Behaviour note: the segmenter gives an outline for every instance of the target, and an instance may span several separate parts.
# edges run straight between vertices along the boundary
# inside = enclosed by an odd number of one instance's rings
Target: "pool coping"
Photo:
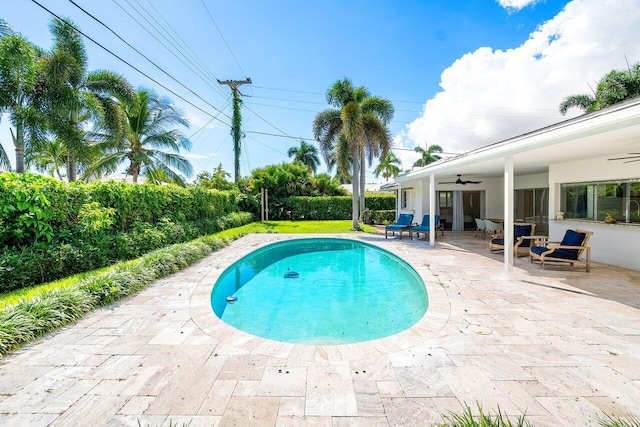
[[[445,285],[421,258],[410,257],[394,248],[383,247],[377,243],[375,239],[368,239],[364,236],[346,234],[320,235],[261,234],[258,243],[254,235],[245,236],[233,242],[226,251],[228,255],[223,258],[214,258],[207,274],[194,290],[190,298],[189,307],[192,320],[201,330],[233,353],[254,353],[272,357],[285,358],[292,353],[309,350],[326,355],[328,360],[349,361],[377,357],[409,349],[418,345],[423,345],[436,336],[446,324],[451,314],[451,308]],[[427,292],[429,304],[426,312],[417,323],[405,331],[386,337],[358,343],[321,345],[317,344],[291,343],[276,341],[252,335],[231,326],[217,317],[212,309],[210,299],[213,286],[225,269],[250,252],[279,241],[310,238],[324,238],[347,239],[366,243],[391,253],[403,260],[417,272],[424,282]]]

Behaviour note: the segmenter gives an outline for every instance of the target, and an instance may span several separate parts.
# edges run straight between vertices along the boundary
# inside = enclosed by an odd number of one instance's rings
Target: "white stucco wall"
[[[549,166],[549,188],[550,192],[549,205],[549,232],[551,240],[560,240],[567,229],[582,229],[595,232],[588,243],[591,248],[593,261],[619,266],[640,271],[640,225],[607,224],[603,222],[570,220],[555,221],[555,212],[560,211],[560,184],[569,183],[636,178],[640,178],[640,162],[632,163],[625,163],[618,161],[609,161],[604,158],[568,163]]]

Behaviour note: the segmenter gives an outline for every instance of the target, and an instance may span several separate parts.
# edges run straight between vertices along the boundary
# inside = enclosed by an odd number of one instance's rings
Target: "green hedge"
[[[5,172],[0,174],[0,292],[11,291],[112,264],[117,261],[133,259],[145,253],[170,244],[179,243],[229,228],[243,225],[254,220],[252,214],[238,212],[239,191],[226,192],[196,187],[159,186],[150,184],[134,185],[112,181],[91,183],[76,182],[69,184],[51,178],[33,174],[17,174]]]
[[[352,211],[352,196],[328,196],[326,197],[290,197],[281,203],[270,204],[270,218],[275,220],[279,219],[308,220],[346,220],[351,219]],[[371,213],[381,210],[395,210],[395,195],[377,195],[365,197],[365,207],[369,209]]]
[[[371,211],[369,219],[371,223],[376,224],[387,224],[395,222],[396,216],[396,210],[395,209],[391,210],[385,210]]]
[[[195,187],[160,186],[151,184],[134,185],[112,181],[91,183],[75,182],[68,184],[55,179],[30,173],[20,174],[5,172],[0,174],[0,246],[22,246],[41,241],[46,241],[60,233],[67,233],[82,224],[78,221],[87,205],[93,203],[103,209],[114,209],[114,215],[108,227],[112,232],[127,231],[136,223],[156,223],[166,218],[175,222],[188,222],[216,216],[220,217],[232,212],[238,212],[239,192],[225,192]]]

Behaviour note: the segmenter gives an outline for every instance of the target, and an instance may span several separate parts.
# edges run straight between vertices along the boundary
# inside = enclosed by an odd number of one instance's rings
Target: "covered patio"
[[[620,104],[505,140],[453,157],[442,160],[399,176],[395,180],[398,193],[398,212],[413,212],[418,219],[429,213],[432,223],[437,213],[442,216],[437,195],[444,191],[458,192],[462,189],[482,192],[483,197],[479,202],[487,218],[499,218],[504,224],[504,239],[507,244],[503,261],[505,273],[514,268],[513,249],[513,226],[517,219],[514,208],[515,190],[542,188],[546,193],[545,220],[544,225],[551,240],[561,240],[566,230],[578,228],[594,232],[590,243],[594,260],[633,269],[640,270],[637,254],[640,247],[640,224],[609,224],[593,219],[556,218],[563,205],[561,186],[568,183],[591,183],[601,181],[637,183],[640,179],[638,160],[627,161],[629,156],[640,151],[640,97]],[[408,204],[404,188],[410,188],[416,203]],[[631,202],[638,203],[637,200],[628,199],[624,214],[629,219]],[[455,182],[461,175],[468,185],[456,185]],[[431,236],[430,245],[435,246],[435,236]]]
[[[159,281],[129,299],[103,309],[4,358],[0,364],[0,423],[7,425],[54,426],[83,425],[136,426],[184,425],[198,426],[417,426],[443,422],[441,414],[462,411],[465,404],[492,412],[498,409],[512,417],[524,414],[534,426],[594,426],[607,415],[640,417],[640,272],[594,262],[591,274],[565,268],[544,270],[522,258],[516,259],[509,275],[504,272],[502,255],[491,255],[484,243],[469,232],[445,233],[434,248],[427,241],[385,239],[383,234],[338,236],[360,239],[390,251],[409,262],[426,283],[430,307],[418,324],[403,333],[373,341],[344,345],[310,345],[276,342],[249,335],[222,323],[212,312],[209,299],[212,286],[225,268],[245,254],[271,242],[303,236],[250,234],[187,269]]]

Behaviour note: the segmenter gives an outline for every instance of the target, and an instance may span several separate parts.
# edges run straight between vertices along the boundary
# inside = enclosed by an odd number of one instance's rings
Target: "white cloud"
[[[565,118],[558,113],[558,106],[568,94],[590,93],[594,83],[610,70],[626,68],[625,56],[631,64],[640,61],[640,0],[575,0],[568,4],[557,16],[543,24],[519,47],[503,51],[484,47],[462,56],[442,73],[440,85],[442,90],[426,102],[422,116],[409,124],[405,130],[396,136],[396,144],[400,147],[411,147],[438,144],[447,152],[463,152],[528,132],[580,114],[580,110],[571,110]]]
[[[511,10],[516,10],[514,11],[520,10],[529,5],[537,3],[540,0],[497,0],[498,3],[504,8]]]

